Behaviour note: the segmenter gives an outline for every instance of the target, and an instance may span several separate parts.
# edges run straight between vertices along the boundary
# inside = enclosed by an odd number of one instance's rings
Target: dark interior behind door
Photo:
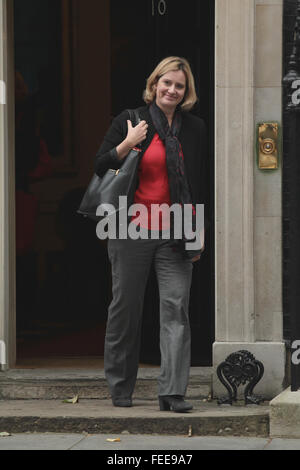
[[[112,115],[115,116],[125,109],[143,105],[142,95],[147,78],[160,60],[169,55],[183,56],[189,60],[194,74],[199,101],[192,112],[206,120],[209,136],[209,160],[206,179],[210,181],[210,198],[208,210],[210,225],[206,233],[206,248],[201,261],[195,264],[191,291],[190,314],[192,337],[192,365],[210,365],[212,358],[212,344],[214,340],[214,273],[213,194],[214,168],[213,164],[214,132],[214,0],[208,0],[164,0],[149,0],[145,1],[135,0],[128,2],[121,0],[111,0],[112,100]],[[157,284],[153,268],[146,291],[142,331],[141,362],[158,363],[160,359],[159,344],[159,302]]]

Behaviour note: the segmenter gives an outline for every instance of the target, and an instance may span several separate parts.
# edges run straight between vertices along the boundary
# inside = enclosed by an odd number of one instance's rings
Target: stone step
[[[201,400],[190,400],[194,407],[192,411],[184,414],[165,411],[159,411],[158,401],[142,400],[135,399],[131,408],[121,408],[113,407],[110,400],[80,400],[76,404],[65,403],[61,400],[0,400],[0,432],[16,433],[33,432],[77,433],[100,434],[117,434],[122,441],[122,434],[143,434],[180,435],[184,438],[191,436],[246,436],[265,437],[269,436],[269,404],[259,405],[249,405],[237,404],[233,406],[223,405],[219,407],[215,401],[205,402]]]
[[[73,397],[77,395],[82,399],[106,399],[110,397],[103,370],[84,369],[71,369],[13,369],[4,372],[0,372],[0,400],[31,400],[35,399],[48,400],[64,399]],[[211,395],[212,387],[212,368],[208,367],[192,367],[191,369],[189,385],[186,396],[191,399],[197,399],[206,398]],[[157,378],[159,374],[159,368],[141,368],[138,373],[138,377],[135,389],[134,398],[146,400],[152,400],[156,398],[157,394]]]

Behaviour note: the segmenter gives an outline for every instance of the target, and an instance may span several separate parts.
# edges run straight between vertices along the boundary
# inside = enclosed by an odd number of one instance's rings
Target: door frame
[[[0,140],[2,144],[0,148],[0,176],[2,182],[0,192],[0,218],[9,222],[0,226],[0,284],[4,287],[0,296],[0,340],[3,347],[0,351],[6,350],[5,358],[0,356],[0,367],[4,369],[12,367],[16,364],[16,291],[15,287],[16,279],[15,226],[15,187],[14,164],[14,52],[13,29],[13,0],[0,0],[0,31],[1,57],[0,70],[3,70],[3,75],[0,79],[6,84],[7,92],[7,101],[5,105],[0,105]],[[218,18],[218,8],[223,1],[216,0],[215,9],[215,17]]]
[[[3,204],[3,216],[2,220],[10,220],[6,227],[1,227],[0,243],[2,248],[3,258],[1,276],[1,285],[6,286],[3,290],[3,299],[0,298],[0,345],[6,351],[5,358],[2,364],[0,348],[0,365],[3,369],[14,367],[17,359],[16,354],[16,273],[15,232],[15,198],[14,145],[14,43],[14,0],[0,0],[1,10],[1,32],[7,31],[6,40],[2,42],[2,47],[4,60],[2,69],[4,70],[3,80],[6,84],[9,98],[5,106],[1,111],[3,118],[2,134],[0,134],[6,137],[1,140],[5,143],[5,148],[0,149],[0,159],[2,154],[3,173],[1,173],[6,184],[1,187],[5,189],[0,194],[0,200]]]
[[[14,140],[15,129],[14,118],[14,48],[13,25],[13,0],[0,0],[0,78],[3,92],[0,107],[0,216],[1,223],[0,228],[0,345],[0,370],[4,370],[15,365],[16,359],[16,291],[15,287],[16,271],[15,265],[16,261],[15,244],[15,189]]]

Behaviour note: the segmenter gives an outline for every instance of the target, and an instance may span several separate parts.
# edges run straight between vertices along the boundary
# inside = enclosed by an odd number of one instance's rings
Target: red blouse
[[[169,210],[166,214],[166,217],[162,218],[162,211],[158,211],[156,207],[152,207],[152,214],[154,215],[160,212],[158,216],[151,217],[151,204],[164,204],[171,205],[169,187],[168,176],[166,162],[166,154],[165,147],[162,141],[156,132],[152,141],[143,156],[138,170],[139,184],[138,188],[135,193],[134,204],[143,204],[147,209],[147,216],[144,216],[143,212],[138,213],[130,219],[144,228],[148,228],[154,230],[160,230],[169,228]]]

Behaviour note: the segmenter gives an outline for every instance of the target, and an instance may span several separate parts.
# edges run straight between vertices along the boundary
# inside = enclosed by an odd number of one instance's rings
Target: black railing
[[[300,361],[297,354],[298,340],[300,344],[300,0],[285,0],[284,7],[284,58],[283,65],[284,69],[283,88],[283,204],[283,285],[284,331],[285,339],[290,341],[291,353],[291,390],[296,392],[300,387]]]

